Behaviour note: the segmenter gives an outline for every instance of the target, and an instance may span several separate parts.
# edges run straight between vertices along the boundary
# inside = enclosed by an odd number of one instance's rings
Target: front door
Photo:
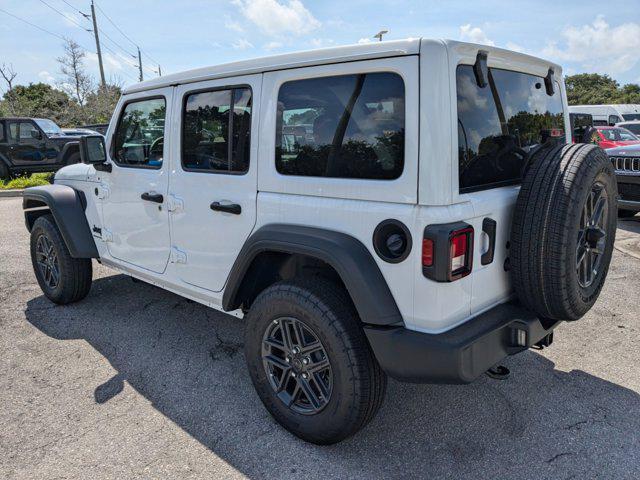
[[[106,241],[110,255],[114,258],[157,273],[163,273],[166,267],[170,251],[169,223],[167,205],[169,160],[166,155],[170,146],[168,130],[173,87],[161,89],[129,96],[120,103],[118,122],[109,141],[109,155],[113,170],[102,174],[103,184],[99,193],[103,198],[103,237]]]
[[[171,228],[173,255],[177,275],[183,282],[212,291],[222,290],[233,263],[255,224],[256,216],[258,110],[262,75],[252,75],[232,79],[216,80],[177,87],[174,111],[182,117],[175,138],[181,140],[173,147],[175,161],[170,180]]]
[[[14,166],[35,166],[47,164],[46,151],[46,138],[41,130],[32,121],[13,121],[8,122],[9,138],[9,158]]]

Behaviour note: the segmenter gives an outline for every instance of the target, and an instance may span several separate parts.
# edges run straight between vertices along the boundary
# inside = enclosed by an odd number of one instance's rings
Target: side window
[[[559,85],[550,97],[546,92],[543,78],[521,73],[491,68],[488,75],[488,84],[484,89],[477,86],[472,65],[459,65],[457,70],[458,151],[459,155],[459,187],[461,193],[520,183],[522,169],[532,152],[541,147],[565,141],[563,109]]]
[[[277,171],[285,175],[391,180],[400,177],[404,166],[405,118],[405,98],[404,83],[401,77],[395,73],[381,72],[316,78],[287,82],[281,86],[278,94],[275,159]]]
[[[19,124],[16,122],[10,122],[9,125],[9,138],[14,141],[18,141],[18,128]]]
[[[232,89],[198,92],[187,95],[184,103],[182,133],[182,165],[185,170],[225,173],[245,173],[249,169],[251,117],[251,90],[247,88]]]
[[[166,102],[164,98],[151,98],[128,103],[123,109],[115,132],[112,157],[116,164],[128,167],[151,168],[161,168],[164,154],[164,134],[166,110]]]
[[[613,126],[614,125],[622,121],[619,116],[614,115],[610,115],[609,118],[609,125]]]
[[[19,127],[19,139],[21,143],[26,141],[27,143],[36,139],[41,135],[39,131],[36,126],[29,122],[20,122]]]

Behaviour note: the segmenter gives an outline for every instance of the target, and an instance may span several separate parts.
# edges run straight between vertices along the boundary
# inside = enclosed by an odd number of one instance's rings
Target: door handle
[[[146,192],[140,195],[142,200],[153,202],[156,203],[163,203],[164,199],[163,195],[161,194],[155,194],[148,192]]]
[[[241,206],[238,204],[223,204],[219,202],[215,201],[210,204],[211,210],[224,212],[233,214],[237,215],[241,214]]]

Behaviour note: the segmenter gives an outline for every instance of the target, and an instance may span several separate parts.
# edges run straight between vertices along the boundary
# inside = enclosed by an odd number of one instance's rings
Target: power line
[[[22,22],[40,30],[61,40],[67,41],[68,39],[61,35],[52,32],[26,20],[7,11],[1,8],[0,7],[0,12],[4,13]],[[81,45],[79,45],[82,49],[91,53],[95,53]]]
[[[138,48],[138,44],[122,31],[118,26],[104,11],[96,2],[95,4],[96,6],[109,22],[131,43]],[[145,55],[148,59],[157,64],[159,64],[159,62],[146,53],[144,50],[140,49],[141,53]]]
[[[49,4],[43,0],[38,0],[42,3],[48,7],[52,10],[60,15],[67,20],[71,22],[78,27],[86,31],[90,32],[91,30],[84,27],[77,22],[72,18],[66,15],[59,10]]]

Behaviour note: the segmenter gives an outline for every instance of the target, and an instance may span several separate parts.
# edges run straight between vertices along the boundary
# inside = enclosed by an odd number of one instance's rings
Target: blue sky
[[[357,0],[182,0],[178,1],[146,0],[96,0],[99,28],[103,33],[106,76],[127,85],[137,80],[136,60],[129,55],[136,52],[132,40],[142,47],[145,77],[154,76],[158,61],[164,73],[276,53],[369,41],[374,33],[382,29],[390,30],[385,40],[420,36],[457,39],[493,44],[547,58],[563,65],[566,73],[592,72],[607,73],[622,83],[640,82],[640,5],[638,0],[604,1],[528,1],[425,1],[391,0],[380,2]],[[91,28],[91,24],[78,11],[89,13],[89,0],[2,0],[0,15],[0,63],[13,64],[19,83],[43,81],[55,84],[62,79],[55,59],[62,54],[62,37],[70,37],[87,49],[86,67],[97,79],[98,73],[93,35],[79,27]],[[45,33],[10,16],[6,11],[50,31]],[[124,37],[106,17],[110,18],[130,39]]]

